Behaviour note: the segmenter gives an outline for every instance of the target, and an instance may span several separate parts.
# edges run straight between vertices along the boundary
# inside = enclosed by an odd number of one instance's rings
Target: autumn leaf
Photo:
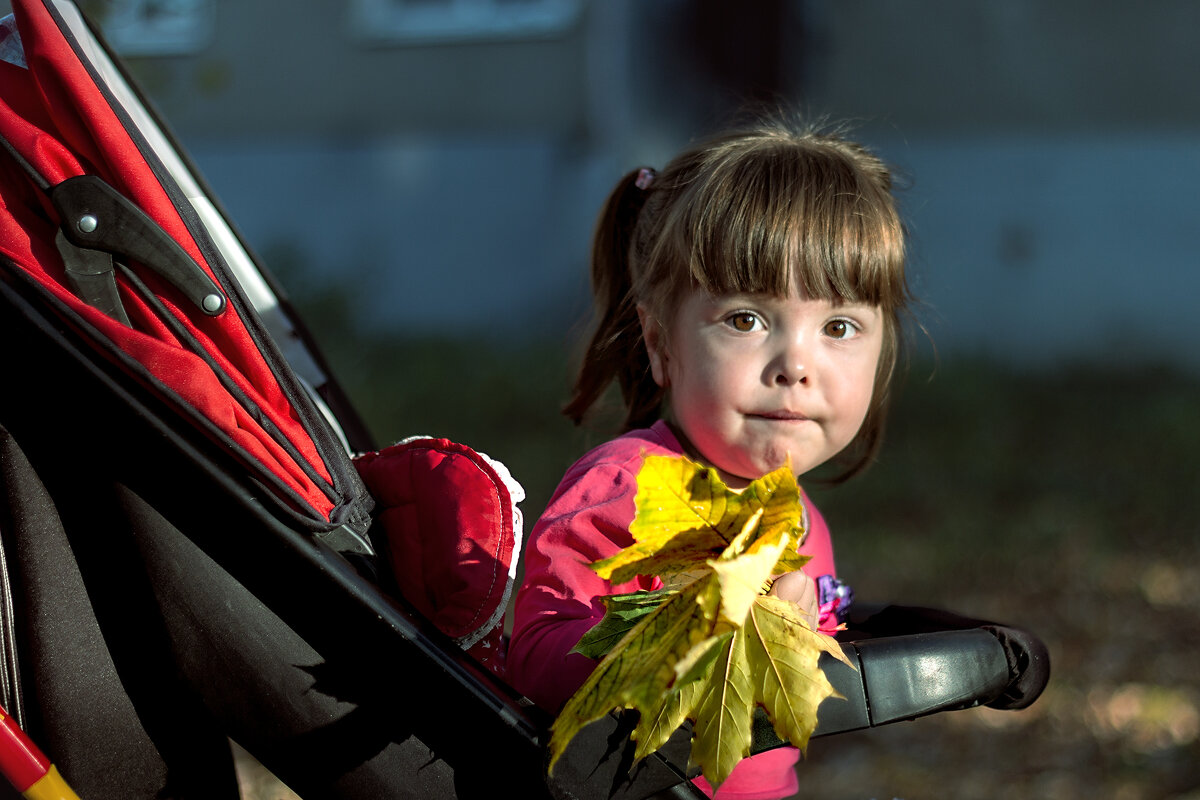
[[[663,746],[675,731],[690,717],[694,716],[693,712],[700,698],[705,694],[716,661],[723,651],[725,644],[734,635],[732,630],[710,638],[695,647],[676,666],[677,679],[659,705],[650,713],[642,714],[631,737],[637,742],[634,755],[638,761]]]
[[[723,485],[714,471],[702,469],[688,460],[651,456],[646,458],[638,476],[638,490],[635,496],[635,517],[629,529],[635,544],[606,559],[591,565],[599,576],[615,583],[624,583],[639,574],[664,576],[694,569],[728,546],[728,537],[720,532],[730,525],[723,520],[741,507],[730,509]]]
[[[679,591],[668,594],[660,605],[640,620],[612,649],[563,707],[552,726],[549,746],[551,770],[572,737],[587,724],[618,708],[638,709],[644,716],[657,716],[656,711],[669,698],[670,690],[675,683],[674,665],[711,633],[712,626],[703,624],[704,613],[697,613],[703,597],[716,582],[709,578],[696,581]]]
[[[674,576],[697,569],[731,543],[754,515],[762,511],[757,536],[784,530],[792,531],[800,542],[804,535],[799,489],[789,467],[783,467],[755,481],[740,493],[729,490],[713,470],[681,457],[647,456],[638,476],[638,490],[635,496],[635,517],[629,529],[635,543],[610,558],[592,564],[599,576],[614,583],[623,583],[639,575],[657,575],[669,584]],[[808,559],[792,551],[784,554],[777,575],[798,568]]]
[[[801,494],[789,467],[780,468],[737,493],[726,488],[713,471],[683,458],[650,456],[638,477],[632,546],[591,566],[604,578],[619,583],[638,575],[659,575],[666,589],[605,597],[606,614],[602,622],[582,638],[576,650],[602,661],[562,710],[554,724],[550,743],[551,769],[571,738],[589,723],[616,709],[635,709],[640,716],[632,736],[637,760],[659,748],[686,719],[694,723],[692,758],[713,786],[718,786],[750,751],[754,709],[764,707],[780,738],[804,750],[816,725],[818,705],[836,693],[817,665],[822,652],[846,661],[835,640],[813,630],[795,605],[763,593],[769,578],[801,567],[808,559],[795,552],[804,535]]]
[[[772,574],[781,554],[794,540],[786,531],[780,530],[773,535],[763,537],[767,542],[761,546],[762,538],[751,545],[743,545],[744,539],[751,535],[762,516],[761,511],[747,521],[746,529],[735,539],[721,556],[709,564],[717,578],[720,592],[719,619],[734,626],[741,626],[755,598],[760,594],[765,583]]]
[[[677,590],[664,589],[608,596],[601,598],[606,608],[606,613],[601,622],[588,631],[571,651],[599,660],[608,653],[623,636],[627,633],[644,617],[658,608],[665,599]]]
[[[751,753],[754,708],[764,707],[778,737],[804,751],[816,725],[818,707],[827,697],[840,697],[818,665],[821,653],[828,653],[844,663],[849,663],[834,639],[812,630],[794,604],[769,596],[759,596],[751,606],[745,626],[737,628],[716,665],[691,718],[695,722],[692,758],[712,785],[719,786],[740,760]]]
[[[749,660],[746,648],[746,638],[739,629],[734,633],[718,658],[693,715],[694,728],[691,760],[701,767],[702,772],[714,787],[719,786],[742,758],[749,755],[752,742],[752,721],[755,705],[753,671],[756,667]]]
[[[821,654],[827,653],[849,666],[849,662],[835,639],[813,630],[796,605],[772,596],[761,596],[756,600],[745,628],[749,661],[762,667],[754,672],[755,699],[766,709],[779,737],[804,751],[815,727],[818,706],[828,697],[841,697],[818,666]]]
[[[712,555],[714,550],[720,551],[729,543],[710,527],[703,527],[640,541],[606,560],[595,562],[592,566],[599,576],[614,583],[624,583],[638,575],[675,575],[687,573],[703,566]]]

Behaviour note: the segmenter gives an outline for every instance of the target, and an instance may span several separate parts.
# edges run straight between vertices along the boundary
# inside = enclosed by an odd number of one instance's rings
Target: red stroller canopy
[[[327,425],[289,368],[272,367],[281,360],[230,268],[230,260],[251,260],[174,150],[147,111],[73,6],[48,0],[15,0],[12,5],[19,36],[4,30],[6,61],[0,61],[0,137],[8,153],[0,152],[0,246],[7,279],[44,297],[65,322],[139,379],[173,400],[206,431],[227,443],[278,494],[289,509],[318,522],[332,522],[347,493],[342,481],[346,453],[326,431],[314,439],[314,431]]]

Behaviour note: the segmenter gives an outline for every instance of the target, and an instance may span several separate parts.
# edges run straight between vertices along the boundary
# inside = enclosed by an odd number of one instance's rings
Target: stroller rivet
[[[218,294],[209,294],[204,297],[202,301],[203,309],[207,312],[214,313],[220,310],[223,305],[223,300]]]
[[[96,230],[99,224],[99,221],[97,217],[91,214],[85,214],[78,221],[77,226],[79,230],[85,233],[90,233]]]

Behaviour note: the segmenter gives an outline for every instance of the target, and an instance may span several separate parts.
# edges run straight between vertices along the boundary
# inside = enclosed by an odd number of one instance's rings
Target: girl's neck
[[[729,490],[739,493],[747,487],[751,481],[748,479],[726,473],[705,459],[679,427],[667,414],[661,418],[679,442],[686,456],[697,463],[714,470]]]

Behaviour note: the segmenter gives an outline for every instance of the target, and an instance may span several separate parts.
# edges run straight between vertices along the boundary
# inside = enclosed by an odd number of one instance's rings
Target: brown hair
[[[679,155],[646,186],[637,169],[624,177],[607,200],[597,225],[592,252],[592,281],[597,322],[565,414],[579,424],[614,379],[619,385],[626,410],[624,430],[649,425],[658,417],[665,394],[652,378],[637,313],[639,302],[666,324],[685,290],[695,286],[712,293],[767,293],[785,296],[795,280],[805,296],[879,306],[886,325],[870,410],[852,448],[858,454],[839,480],[861,471],[875,455],[881,441],[889,388],[902,341],[901,317],[910,299],[905,277],[904,234],[892,193],[892,176],[886,165],[862,146],[814,127],[775,120],[715,137]]]

